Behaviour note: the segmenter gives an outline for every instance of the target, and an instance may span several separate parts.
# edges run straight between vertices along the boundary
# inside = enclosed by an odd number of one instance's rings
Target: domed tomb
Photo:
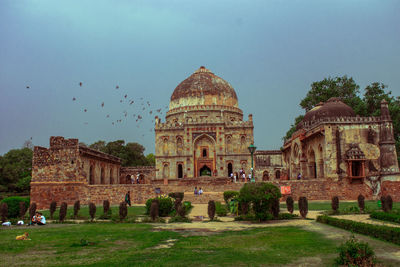
[[[190,76],[179,84],[175,89],[171,97],[170,104],[170,110],[177,108],[186,106],[207,105],[217,105],[233,107],[238,107],[238,101],[236,93],[232,86],[228,82],[214,74],[203,66],[202,66]]]
[[[326,118],[347,117],[355,117],[356,115],[353,109],[349,106],[342,102],[340,98],[336,97],[332,97],[324,103],[321,102],[312,109],[306,113],[302,121],[297,125],[297,129],[302,128],[305,123],[310,123],[310,122],[318,120],[322,118]]]

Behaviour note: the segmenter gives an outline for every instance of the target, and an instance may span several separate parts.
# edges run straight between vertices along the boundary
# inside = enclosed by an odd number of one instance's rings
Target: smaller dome
[[[306,113],[302,121],[298,124],[296,128],[301,129],[304,122],[310,122],[321,118],[340,117],[355,117],[356,115],[353,109],[349,106],[342,102],[340,98],[336,97],[329,98],[325,103],[320,102],[319,104],[312,109]]]

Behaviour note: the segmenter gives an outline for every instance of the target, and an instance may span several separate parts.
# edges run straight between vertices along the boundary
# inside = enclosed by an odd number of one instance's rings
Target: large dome
[[[214,74],[209,70],[202,66],[176,87],[171,97],[170,106],[170,110],[176,108],[185,106],[208,105],[218,105],[234,107],[238,107],[238,101],[237,96],[232,86],[227,82]]]
[[[306,123],[323,118],[344,117],[355,117],[356,115],[352,108],[341,101],[340,98],[334,97],[329,99],[324,103],[320,103],[315,107],[306,113],[302,121],[297,125],[297,129],[302,128],[304,122]]]

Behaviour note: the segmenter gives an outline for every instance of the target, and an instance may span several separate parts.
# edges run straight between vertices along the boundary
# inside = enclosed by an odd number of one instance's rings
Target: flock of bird
[[[131,116],[137,124],[137,128],[140,128],[141,123],[144,119],[149,117],[153,120],[150,122],[154,123],[154,118],[157,113],[160,117],[163,113],[168,111],[168,106],[165,106],[165,108],[152,108],[152,104],[148,101],[144,100],[142,96],[137,100],[128,98],[128,94],[124,94],[119,102],[122,104],[128,105],[122,113],[118,115],[119,118],[115,120],[111,120],[112,115],[108,114],[105,117],[110,120],[110,124],[114,126],[126,120]],[[130,114],[127,110],[130,106],[136,106],[136,110],[141,110],[134,113]],[[82,106],[82,111],[85,113],[89,112],[88,108]],[[105,107],[106,103],[104,101],[99,104],[101,108]],[[78,97],[74,96],[72,98],[72,102],[78,101]],[[79,82],[79,88],[84,86],[83,82]],[[115,85],[115,91],[120,89],[119,85]],[[149,129],[150,132],[154,131],[154,127]],[[89,125],[89,122],[84,122],[84,125]],[[25,88],[30,89],[29,84]],[[141,135],[144,136],[144,134]]]

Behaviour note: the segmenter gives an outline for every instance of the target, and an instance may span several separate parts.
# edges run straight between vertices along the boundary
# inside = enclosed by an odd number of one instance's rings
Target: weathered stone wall
[[[120,184],[131,184],[132,182],[131,177],[132,175],[134,179],[134,183],[138,182],[136,180],[138,174],[139,176],[139,183],[143,184],[151,183],[151,181],[155,176],[155,167],[153,166],[137,166],[135,167],[121,167],[120,174]]]
[[[100,206],[104,200],[109,200],[112,205],[117,205],[123,200],[126,193],[130,190],[132,202],[143,204],[149,198],[156,197],[155,189],[159,188],[162,194],[167,194],[171,192],[185,192],[185,199],[194,203],[202,203],[206,204],[210,200],[223,201],[223,192],[230,190],[239,191],[244,183],[231,183],[229,179],[220,177],[214,180],[210,179],[182,179],[167,180],[168,184],[164,184],[164,180],[154,184],[135,184],[113,185],[89,185],[82,183],[34,183],[31,187],[31,201],[37,203],[39,209],[47,209],[53,199],[59,203],[64,201],[71,205],[77,200],[80,200],[83,205],[93,202]],[[329,179],[323,179],[321,180],[294,180],[274,182],[272,183],[278,186],[291,186],[291,195],[296,200],[301,196],[305,196],[310,200],[330,200],[334,196],[338,196],[340,200],[356,200],[359,194],[363,194],[367,200],[375,199],[370,188],[365,183],[355,184],[351,184],[347,179],[340,182]],[[393,197],[395,201],[400,201],[400,182],[390,182],[386,181],[382,183],[382,194],[389,194]],[[199,197],[193,195],[194,186],[201,187],[204,191],[204,195]]]
[[[381,195],[385,195],[383,196],[389,195],[392,197],[393,201],[399,202],[400,200],[400,182],[396,181],[383,181],[381,185]]]

